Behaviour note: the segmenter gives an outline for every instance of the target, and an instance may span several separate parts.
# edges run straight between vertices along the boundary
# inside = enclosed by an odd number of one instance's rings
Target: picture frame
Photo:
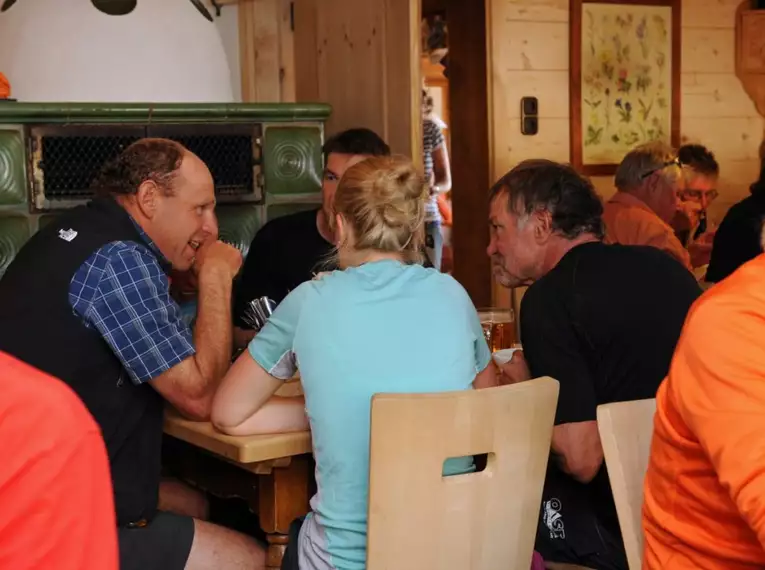
[[[637,145],[652,140],[662,140],[676,147],[680,144],[681,16],[681,0],[570,0],[570,135],[571,163],[582,174],[593,176],[614,174],[624,155]]]

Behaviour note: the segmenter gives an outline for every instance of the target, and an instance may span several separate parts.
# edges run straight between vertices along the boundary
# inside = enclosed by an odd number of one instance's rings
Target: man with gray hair
[[[652,398],[666,373],[688,309],[701,292],[692,274],[656,248],[603,244],[603,206],[590,181],[577,173],[572,167],[544,160],[522,162],[497,182],[491,191],[490,217],[491,239],[487,253],[491,256],[495,279],[506,288],[530,283],[521,305],[520,322],[523,347],[503,369],[503,382],[516,382],[547,375],[560,381],[560,391],[552,440],[552,459],[549,463],[535,549],[548,561],[582,565],[597,570],[626,570],[627,566],[597,427],[596,410],[600,404]]]
[[[678,198],[684,187],[682,167],[673,148],[661,142],[651,142],[637,147],[627,154],[617,169],[614,181],[618,191],[605,205],[603,217],[606,227],[606,241],[610,243],[651,246],[664,251],[691,270],[690,256],[669,225],[678,209]]]

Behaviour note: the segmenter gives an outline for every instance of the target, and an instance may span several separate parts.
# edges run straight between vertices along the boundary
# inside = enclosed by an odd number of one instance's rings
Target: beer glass
[[[516,326],[513,309],[487,308],[485,309],[479,309],[478,313],[483,331],[488,345],[492,353],[501,350],[516,347],[517,345]]]

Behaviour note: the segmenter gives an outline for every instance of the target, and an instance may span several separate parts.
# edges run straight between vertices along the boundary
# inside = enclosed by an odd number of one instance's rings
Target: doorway
[[[421,0],[423,31],[431,35],[429,39],[423,38],[422,74],[425,87],[441,120],[445,123],[444,134],[447,141],[452,183],[449,199],[453,218],[451,227],[446,226],[444,265],[465,288],[476,306],[491,306],[492,292],[490,262],[485,252],[488,245],[487,200],[491,180],[490,133],[487,64],[486,3],[479,1],[451,0]]]

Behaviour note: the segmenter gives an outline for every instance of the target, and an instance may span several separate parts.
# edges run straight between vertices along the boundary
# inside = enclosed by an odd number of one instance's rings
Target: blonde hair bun
[[[408,158],[401,156],[383,156],[368,158],[348,169],[340,181],[334,200],[334,209],[349,223],[354,235],[355,249],[370,249],[394,253],[402,253],[409,261],[420,260],[423,241],[423,230],[427,189],[423,176]]]

